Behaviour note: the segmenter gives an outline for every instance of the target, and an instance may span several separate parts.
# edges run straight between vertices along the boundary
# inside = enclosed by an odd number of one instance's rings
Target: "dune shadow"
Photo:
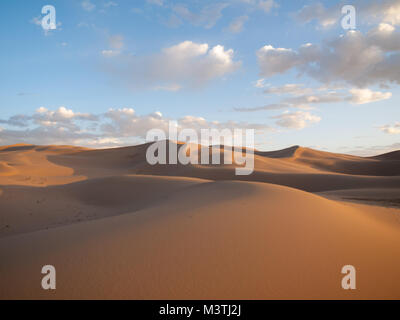
[[[29,146],[14,146],[10,147],[0,150],[0,152],[18,151],[25,151],[34,149],[37,146],[31,145]]]

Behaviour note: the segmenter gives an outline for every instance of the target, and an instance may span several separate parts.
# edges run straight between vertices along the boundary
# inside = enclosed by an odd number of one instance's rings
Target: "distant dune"
[[[0,299],[56,298],[190,299],[400,299],[400,151],[367,158],[319,151],[296,146],[282,150],[269,152],[255,151],[255,172],[248,176],[235,176],[235,165],[148,165],[145,156],[148,144],[130,147],[98,150],[77,147],[20,145],[0,147]],[[57,290],[52,292],[41,290],[41,267],[48,264],[55,265],[57,272]],[[341,268],[348,264],[355,265],[357,272],[357,290],[342,290],[341,285]]]

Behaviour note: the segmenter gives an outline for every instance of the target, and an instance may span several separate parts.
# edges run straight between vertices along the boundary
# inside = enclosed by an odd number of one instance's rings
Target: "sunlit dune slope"
[[[272,152],[255,152],[255,171],[249,176],[236,176],[234,164],[210,165],[149,165],[146,160],[147,145],[99,150],[62,146],[17,145],[0,148],[0,298],[99,298],[180,299],[355,298],[400,298],[400,244],[399,209],[383,207],[395,205],[400,193],[400,179],[396,154],[365,158],[329,153],[298,147]],[[57,270],[57,291],[48,293],[40,288],[41,266],[53,264]],[[357,267],[357,291],[346,291],[341,288],[341,268],[348,263]],[[367,205],[336,200],[352,201],[375,200]],[[223,155],[223,150],[218,148],[213,151]]]
[[[294,189],[262,183],[240,182],[212,182],[183,180],[178,183],[174,180],[172,186],[184,187],[162,199],[163,187],[154,193],[154,202],[134,212],[10,237],[0,241],[0,253],[2,260],[0,267],[0,298],[84,298],[195,299],[338,298],[400,298],[400,230],[392,209],[342,204]],[[57,290],[53,292],[43,291],[39,286],[41,266],[51,264],[57,267]],[[357,267],[357,290],[347,292],[341,288],[341,268],[349,263]],[[104,200],[100,197],[92,199],[94,205],[104,206]],[[127,176],[136,183],[138,188],[144,183]],[[77,201],[86,202],[87,198],[80,198],[75,194]]]
[[[380,157],[366,158],[322,152],[306,148],[294,147],[283,150],[271,152],[263,152],[255,151],[255,164],[254,173],[248,176],[236,176],[235,171],[235,164],[231,165],[184,165],[178,164],[156,165],[149,165],[146,160],[146,150],[149,144],[139,145],[140,146],[110,149],[92,150],[73,147],[63,147],[13,146],[0,148],[0,184],[7,185],[21,185],[44,186],[69,183],[94,178],[130,174],[136,174],[195,177],[212,180],[239,180],[267,182],[289,186],[312,192],[324,191],[338,189],[382,187],[400,187],[400,168],[399,161],[384,155]],[[223,159],[223,149],[218,149],[221,159]]]

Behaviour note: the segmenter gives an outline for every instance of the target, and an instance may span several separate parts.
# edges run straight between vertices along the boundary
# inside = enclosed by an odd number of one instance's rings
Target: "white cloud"
[[[331,91],[323,93],[315,94],[310,94],[302,95],[292,98],[288,98],[284,100],[286,103],[290,103],[295,106],[302,104],[320,104],[331,103],[346,102],[350,102],[354,104],[365,104],[379,101],[383,100],[390,99],[393,93],[387,92],[373,91],[369,89],[364,89],[354,88],[347,91],[351,95],[349,95],[343,91]]]
[[[269,13],[271,12],[273,8],[278,8],[279,6],[277,2],[278,1],[270,0],[237,0],[240,2],[249,6],[250,9],[257,10],[261,10],[267,13]]]
[[[163,6],[164,2],[163,0],[146,0],[147,3],[160,6]]]
[[[232,21],[228,28],[230,32],[235,33],[239,33],[243,30],[244,24],[248,19],[249,18],[247,15],[243,15],[243,16],[238,17]]]
[[[400,25],[400,4],[397,0],[393,5],[388,5],[383,13],[383,21],[386,22],[393,24]]]
[[[278,74],[282,74],[290,70],[294,69],[315,79],[327,84],[338,82],[346,82],[354,86],[361,87],[374,84],[384,85],[391,82],[400,83],[400,57],[399,32],[395,31],[389,32],[388,27],[381,27],[381,31],[375,29],[365,35],[358,31],[350,31],[340,37],[330,41],[325,41],[322,45],[305,44],[296,51],[292,49],[282,48],[275,48],[270,45],[266,45],[257,51],[258,62],[260,67],[260,75],[266,78]]]
[[[81,5],[84,10],[89,12],[94,10],[96,8],[96,4],[95,6],[92,2],[89,1],[91,0],[86,0],[82,1]]]
[[[126,55],[120,57],[115,63],[107,64],[106,69],[110,74],[115,75],[127,82],[130,87],[135,88],[170,88],[199,87],[216,78],[219,78],[234,71],[240,67],[240,63],[233,60],[234,53],[232,49],[225,49],[222,45],[217,45],[211,48],[205,43],[195,43],[191,41],[185,41],[176,45],[163,49],[160,53],[145,57],[128,56]]]
[[[375,28],[374,28],[367,33],[367,39],[368,43],[372,46],[377,46],[385,52],[391,52],[400,51],[400,32],[395,30],[397,29],[394,26],[386,23],[381,23]]]
[[[373,0],[354,0],[351,4],[356,8],[357,20],[362,23],[374,23],[378,22],[389,23],[393,25],[400,25],[400,2],[397,0],[383,0],[379,1]],[[342,6],[349,3],[343,1],[338,2],[340,3],[336,3],[330,7],[326,7],[320,2],[304,6],[295,16],[300,22],[307,23],[315,21],[321,26],[325,28],[337,24],[342,17],[341,10]]]
[[[380,101],[383,100],[390,99],[392,95],[392,93],[388,92],[378,92],[380,91],[375,92],[369,89],[359,89],[355,88],[348,91],[353,95],[350,99],[351,102],[357,104],[363,104]]]
[[[0,119],[0,124],[4,125],[0,134],[0,141],[4,144],[26,143],[39,144],[63,144],[100,147],[121,146],[143,143],[148,131],[152,129],[162,129],[167,133],[170,119],[158,111],[145,115],[138,115],[133,108],[110,109],[104,114],[88,114],[76,112],[65,107],[60,107],[54,111],[40,106],[32,115],[15,115],[6,120]],[[226,129],[254,129],[260,133],[270,129],[267,125],[254,123],[227,121],[228,122],[209,121],[203,118],[188,115],[177,120],[179,129],[190,128],[197,130],[209,128]]]
[[[290,49],[280,48],[275,48],[270,45],[266,45],[258,50],[257,53],[258,62],[260,66],[261,70],[261,75],[265,77],[269,77],[279,73],[282,73],[296,66],[299,62],[297,58],[299,54]]]
[[[392,125],[385,125],[378,128],[385,133],[390,134],[400,134],[400,122],[396,122]]]
[[[380,25],[379,23],[378,29],[380,32],[387,33],[393,33],[391,32],[395,31],[395,27],[389,24],[385,23],[381,23]]]
[[[272,117],[270,118],[277,119],[276,124],[279,126],[291,129],[302,129],[312,124],[317,123],[321,120],[321,118],[308,112],[302,111],[298,111],[294,112],[291,113],[287,112],[286,112],[280,115]]]
[[[257,88],[264,88],[266,86],[265,81],[265,79],[263,78],[259,79],[254,83],[255,84],[253,85]]]
[[[293,106],[289,105],[291,104],[281,103],[277,103],[275,104],[269,104],[264,106],[247,108],[241,108],[237,107],[233,109],[234,111],[239,112],[252,112],[263,111],[274,110],[285,109]]]
[[[277,87],[273,86],[268,88],[264,90],[264,93],[270,94],[285,95],[287,94],[295,96],[299,96],[313,93],[313,89],[305,87],[304,86],[303,84],[285,84],[285,85]]]
[[[182,89],[182,86],[178,84],[169,84],[171,85],[161,86],[155,86],[153,89],[157,91],[169,91],[174,92],[178,91]]]
[[[109,46],[113,49],[121,49],[124,45],[124,39],[122,35],[113,35],[108,38]]]
[[[76,113],[71,110],[61,105],[57,110],[53,111],[47,109],[43,107],[38,108],[34,114],[30,117],[25,117],[26,124],[24,125],[29,126],[29,121],[33,121],[33,123],[44,126],[49,127],[51,126],[60,128],[61,127],[75,128],[76,124],[73,122],[77,120],[94,121],[99,120],[96,116],[89,114]]]
[[[220,1],[181,1],[174,4],[159,0],[147,0],[147,2],[153,4],[161,6],[165,9],[170,11],[169,16],[158,17],[161,23],[169,27],[175,28],[186,22],[199,27],[203,27],[207,29],[213,28],[222,17],[225,9],[229,7],[235,8],[239,12],[243,12],[243,15],[232,20],[230,25],[225,29],[233,33],[237,33],[241,32],[244,26],[245,22],[249,19],[249,15],[259,10],[269,13],[275,8],[279,7],[276,0],[242,0]],[[138,13],[140,11],[134,10]]]
[[[105,8],[114,7],[118,6],[119,5],[115,2],[113,1],[109,1],[105,3],[104,2],[104,6]]]
[[[114,57],[120,54],[120,51],[116,50],[102,50],[101,54],[105,57],[107,58]]]
[[[318,2],[313,4],[304,6],[296,15],[296,18],[300,21],[304,23],[308,23],[314,20],[318,21],[318,24],[325,28],[329,27],[333,25],[337,22],[341,15],[340,4],[336,4],[333,8],[327,8],[321,3]]]
[[[328,92],[316,94],[311,94],[301,95],[293,97],[287,98],[284,100],[286,103],[290,103],[293,106],[297,106],[307,104],[318,104],[335,103],[344,101],[348,100],[344,93],[340,92],[332,91],[333,92]]]
[[[209,48],[208,44],[201,44],[195,43],[191,41],[185,41],[176,45],[163,49],[164,54],[167,56],[172,57],[170,58],[176,57],[180,60],[181,59],[190,58],[200,56],[206,54]]]
[[[40,16],[36,17],[35,17],[30,20],[31,23],[34,24],[38,26],[42,26],[42,17]]]
[[[31,119],[29,116],[19,114],[17,115],[11,116],[9,119],[5,120],[0,119],[0,123],[16,127],[26,127]]]
[[[61,30],[62,22],[60,21],[59,20],[56,24],[56,29],[43,29],[42,24],[42,20],[44,16],[39,16],[31,19],[29,22],[39,27],[43,32],[45,36],[51,35],[53,32]]]
[[[119,35],[113,35],[108,38],[108,42],[109,46],[111,49],[106,50],[102,50],[101,54],[105,57],[108,58],[114,57],[120,55],[121,51],[121,50],[124,46],[124,40],[123,36]]]
[[[375,21],[383,22],[388,23],[395,25],[400,25],[400,2],[397,0],[383,0],[379,1],[371,0],[357,0],[357,6],[359,9],[361,18],[362,18],[368,22]]]
[[[295,108],[305,110],[310,110],[314,108],[309,105],[316,104],[321,104],[345,102],[351,101],[352,97],[341,91],[330,91],[329,88],[321,89],[316,90],[312,88],[305,87],[301,84],[288,84],[278,87],[269,87],[263,84],[263,88],[266,88],[263,93],[282,95],[286,96],[278,103],[274,103],[259,107],[243,108],[234,108],[234,111],[243,112],[250,112],[274,110],[291,108]]]
[[[258,5],[264,12],[269,13],[273,8],[278,7],[277,3],[273,0],[260,0],[258,3]]]
[[[213,3],[215,4],[208,5],[204,7],[198,12],[196,13],[190,10],[186,4],[178,4],[173,6],[173,12],[179,17],[196,26],[202,26],[208,29],[212,28],[222,16],[222,11],[230,4],[226,3]]]
[[[263,92],[269,94],[284,95],[285,97],[278,103],[267,104],[267,105],[258,107],[242,108],[234,108],[233,111],[244,112],[250,112],[274,110],[291,108],[295,108],[305,110],[310,110],[314,108],[309,105],[329,104],[349,102],[353,104],[365,104],[390,99],[393,93],[389,92],[373,91],[369,89],[364,89],[354,88],[347,90],[339,87],[335,90],[333,90],[328,86],[317,88],[318,89],[305,87],[303,84],[288,84],[276,87],[267,85],[265,85],[263,79],[259,79],[256,84],[256,87],[265,88]]]

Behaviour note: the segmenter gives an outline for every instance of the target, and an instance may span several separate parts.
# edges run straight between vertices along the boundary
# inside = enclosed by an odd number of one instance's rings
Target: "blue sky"
[[[43,1],[3,0],[0,5],[3,16],[0,32],[3,45],[0,55],[1,80],[0,144],[22,143],[49,144],[75,144],[96,147],[104,147],[140,143],[150,128],[164,127],[167,120],[178,120],[183,127],[218,127],[257,128],[256,147],[265,150],[284,148],[296,144],[330,151],[366,155],[400,149],[400,35],[400,3],[394,0],[370,1],[352,1],[356,11],[356,30],[344,30],[341,24],[343,3],[339,1],[239,0],[224,1],[112,0],[57,0]],[[52,5],[56,10],[57,30],[45,31],[40,24],[43,5]]]

